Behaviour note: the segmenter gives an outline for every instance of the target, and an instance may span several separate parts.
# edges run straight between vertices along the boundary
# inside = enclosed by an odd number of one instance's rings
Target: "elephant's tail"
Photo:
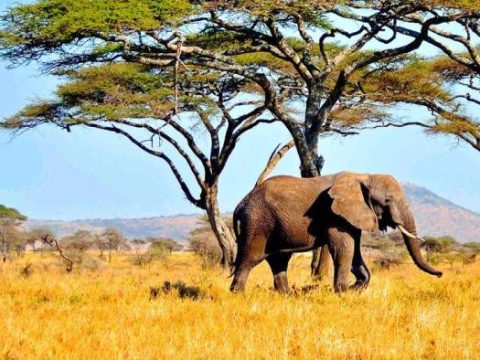
[[[235,241],[237,244],[237,252],[236,257],[233,263],[231,272],[229,278],[233,276],[238,265],[239,264],[240,254],[242,248],[241,244],[244,244],[245,231],[242,230],[242,214],[241,207],[237,207],[234,212],[233,217],[233,228],[235,236]]]

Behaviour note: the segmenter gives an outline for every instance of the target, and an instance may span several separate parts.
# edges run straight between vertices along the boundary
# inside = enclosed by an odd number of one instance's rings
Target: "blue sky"
[[[9,133],[0,132],[0,202],[17,208],[31,218],[56,219],[139,217],[198,212],[184,197],[167,168],[162,162],[138,150],[121,138],[93,130],[79,129],[69,133],[50,127],[43,127],[29,132],[12,140]],[[440,195],[463,206],[480,212],[480,153],[449,137],[427,136],[419,128],[377,130],[346,138],[333,137],[320,140],[319,149],[326,159],[324,174],[345,170],[361,172],[390,173],[402,180],[425,186]],[[250,190],[272,149],[280,142],[288,142],[288,134],[280,124],[260,127],[242,139],[222,179],[220,199],[222,210],[231,211],[239,200]],[[33,66],[7,70],[5,63],[0,63],[0,118],[10,115],[33,99],[49,96],[55,87],[55,79],[45,76],[38,76],[39,71]],[[298,160],[293,150],[281,163],[274,173],[298,175]],[[421,120],[429,115],[426,111],[401,109],[398,115]]]

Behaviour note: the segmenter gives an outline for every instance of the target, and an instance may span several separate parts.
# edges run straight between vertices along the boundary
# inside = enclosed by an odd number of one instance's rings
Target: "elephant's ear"
[[[375,214],[366,202],[362,188],[363,185],[361,176],[353,173],[342,173],[336,177],[332,186],[329,191],[329,194],[333,200],[332,207],[332,211],[343,218],[356,228],[367,231],[372,232],[378,229],[378,222]]]

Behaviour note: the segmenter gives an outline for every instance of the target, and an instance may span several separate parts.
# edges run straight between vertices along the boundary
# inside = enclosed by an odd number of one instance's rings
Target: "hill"
[[[427,189],[413,184],[408,183],[404,185],[405,193],[409,200],[416,219],[419,234],[436,236],[443,235],[453,235],[459,242],[480,241],[480,214],[473,212],[439,196]]]
[[[69,221],[41,220],[28,220],[27,225],[29,228],[43,226],[49,227],[57,236],[63,236],[74,232],[79,229],[85,229],[93,231],[100,231],[107,227],[114,227],[119,228],[129,239],[140,238],[145,238],[151,236],[156,236],[167,237],[182,242],[187,241],[189,233],[197,227],[202,215],[177,215],[175,216],[167,216],[131,219],[92,219]]]
[[[480,215],[474,212],[457,205],[435,194],[426,188],[408,183],[403,186],[416,218],[419,234],[426,235],[451,235],[461,242],[480,241]],[[159,236],[168,237],[181,242],[187,241],[189,233],[197,227],[201,216],[197,214],[189,215],[166,216],[134,219],[99,219],[68,221],[36,220],[28,220],[28,227],[49,226],[57,235],[62,236],[73,232],[79,229],[88,229],[98,231],[106,227],[117,227],[130,238],[142,238],[150,236]]]

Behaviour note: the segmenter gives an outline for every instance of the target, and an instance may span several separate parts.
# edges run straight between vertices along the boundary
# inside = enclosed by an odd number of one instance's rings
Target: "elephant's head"
[[[332,211],[343,218],[356,228],[371,232],[379,229],[384,230],[388,227],[397,228],[401,231],[407,248],[416,265],[425,272],[439,277],[443,274],[429,266],[424,259],[420,251],[421,238],[417,235],[415,221],[400,184],[390,175],[365,175],[345,172],[337,175],[328,193],[333,200]]]

